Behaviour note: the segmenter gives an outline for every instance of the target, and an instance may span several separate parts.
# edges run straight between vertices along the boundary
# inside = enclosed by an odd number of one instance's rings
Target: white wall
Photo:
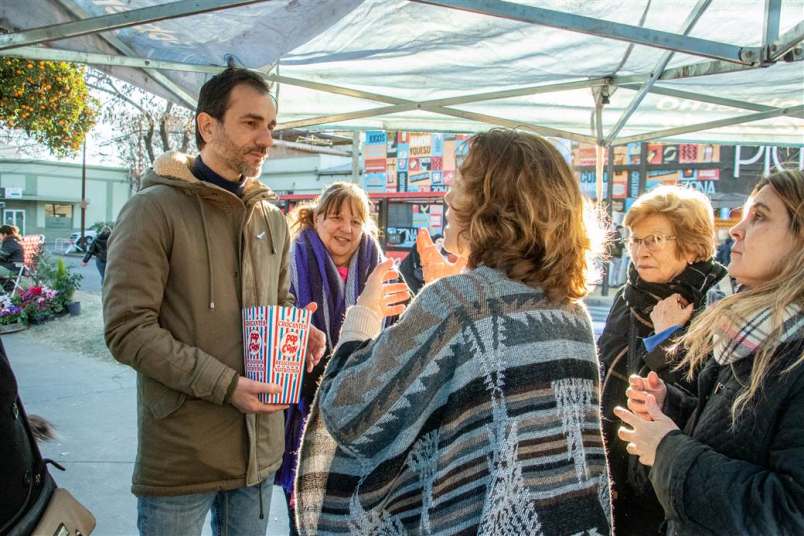
[[[89,202],[87,209],[86,216],[87,226],[99,221],[106,221],[107,205],[107,185],[111,186],[107,181],[87,180],[87,187],[86,196]],[[80,228],[80,205],[75,212],[78,212],[78,225]]]
[[[26,185],[26,179],[25,175],[17,174],[12,174],[2,173],[2,175],[0,178],[0,186],[4,187],[21,188],[24,190]]]
[[[308,156],[267,160],[263,167],[262,181],[275,191],[282,192],[291,191],[296,194],[311,193],[319,193],[323,187],[335,180],[350,180],[341,176],[334,177],[330,175],[319,177],[319,171],[348,163],[351,164],[351,158],[332,155],[312,154]]]
[[[112,211],[113,219],[116,219],[116,216],[120,211],[130,196],[130,188],[128,184],[120,183],[114,183],[112,186]]]
[[[80,182],[70,178],[64,178],[48,176],[41,176],[37,178],[37,190],[36,195],[40,197],[50,197],[81,200]],[[76,184],[79,189],[76,191]]]

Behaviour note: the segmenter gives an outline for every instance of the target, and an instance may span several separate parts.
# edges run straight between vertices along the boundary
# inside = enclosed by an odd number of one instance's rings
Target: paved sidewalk
[[[2,338],[19,384],[22,399],[29,413],[39,414],[52,422],[57,429],[58,439],[40,446],[44,455],[64,465],[67,472],[53,471],[54,478],[92,511],[97,520],[96,536],[121,536],[136,535],[136,500],[130,492],[130,483],[136,451],[136,374],[132,369],[112,361],[57,349],[33,340],[29,333],[23,332]],[[281,489],[274,486],[268,531],[270,535],[287,534],[287,514]],[[207,522],[204,534],[211,534]]]

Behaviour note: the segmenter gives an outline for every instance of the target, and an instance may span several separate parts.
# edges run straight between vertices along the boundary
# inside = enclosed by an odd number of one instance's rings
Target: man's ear
[[[206,112],[200,112],[196,118],[197,126],[200,134],[205,143],[209,143],[213,136],[214,128],[217,122],[216,119]]]

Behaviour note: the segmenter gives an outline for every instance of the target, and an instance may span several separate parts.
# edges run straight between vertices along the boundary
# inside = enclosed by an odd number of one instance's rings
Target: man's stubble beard
[[[267,155],[267,151],[264,159],[257,165],[253,165],[247,162],[245,158],[248,153],[261,150],[256,145],[250,145],[243,147],[238,147],[223,130],[222,135],[221,153],[228,166],[239,173],[243,177],[257,177],[261,174],[262,166]]]

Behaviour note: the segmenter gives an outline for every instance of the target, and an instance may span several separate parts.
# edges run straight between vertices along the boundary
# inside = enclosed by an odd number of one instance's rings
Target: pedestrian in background
[[[625,248],[624,235],[623,231],[624,229],[622,225],[617,225],[613,230],[609,242],[609,269],[608,274],[609,286],[614,287],[618,287],[625,283],[620,279],[621,266],[624,261],[627,262],[624,255]]]
[[[632,260],[627,283],[616,295],[598,344],[604,372],[602,403],[606,441],[613,485],[614,526],[619,534],[656,534],[663,520],[663,513],[648,480],[647,471],[626,452],[624,444],[616,436],[620,423],[613,413],[614,407],[624,404],[631,374],[646,375],[651,371],[670,384],[683,383],[683,375],[672,371],[679,358],[668,354],[675,337],[684,333],[692,317],[702,311],[706,304],[707,294],[726,274],[726,269],[712,259],[715,249],[714,220],[711,204],[705,195],[691,189],[674,186],[663,186],[644,194],[637,199],[623,220],[629,233],[628,246]]]
[[[694,395],[651,374],[633,379],[627,408],[618,408],[616,414],[625,422],[618,435],[633,458],[650,470],[648,476],[668,522],[666,535],[804,535],[804,174],[797,171],[777,173],[758,182],[744,208],[741,221],[729,231],[734,240],[729,274],[741,285],[741,291],[726,297],[696,318],[680,343],[688,350],[681,364],[690,382],[697,378]]]
[[[85,267],[93,256],[95,257],[95,264],[101,278],[101,283],[103,282],[107,260],[107,256],[108,240],[111,233],[111,228],[108,226],[104,226],[102,230],[92,242],[83,258],[81,262],[81,266]]]
[[[718,248],[717,251],[716,260],[724,266],[728,266],[731,260],[731,252],[734,240],[730,235],[724,241]]]

